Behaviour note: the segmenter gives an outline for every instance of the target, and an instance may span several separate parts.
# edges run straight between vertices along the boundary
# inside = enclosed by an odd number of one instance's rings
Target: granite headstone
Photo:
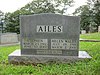
[[[33,15],[25,16],[21,16],[21,54],[32,55],[53,55],[70,56],[78,56],[79,46],[79,34],[80,28],[79,21],[79,17],[73,17],[60,15],[54,14],[41,14],[39,15]]]
[[[43,63],[51,61],[55,61],[66,62],[68,60],[77,59],[78,57],[82,58],[84,58],[88,57],[84,55],[83,57],[81,55],[82,52],[79,52],[79,42],[80,26],[79,21],[80,23],[80,18],[75,16],[68,16],[56,14],[36,14],[34,15],[22,15],[20,18],[20,24],[21,42],[21,52],[18,50],[9,55],[9,62],[15,61],[22,62],[28,62],[28,61],[32,63]],[[90,56],[89,58],[91,58]]]

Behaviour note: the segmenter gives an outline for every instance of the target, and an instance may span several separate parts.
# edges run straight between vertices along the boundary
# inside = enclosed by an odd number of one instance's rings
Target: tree
[[[2,32],[3,34],[4,29],[3,24],[4,18],[4,14],[0,9],[0,32]]]
[[[69,7],[72,6],[73,0],[33,0],[32,2],[26,5],[19,10],[14,11],[16,12],[10,13],[6,13],[5,18],[5,23],[7,27],[6,28],[7,31],[10,32],[15,32],[19,34],[20,32],[19,27],[20,29],[19,24],[19,16],[22,15],[34,14],[45,13],[61,13],[61,14],[65,13],[65,10],[67,10],[68,5]]]
[[[100,1],[98,2],[98,0],[97,1],[96,0],[87,0],[88,2],[87,2],[87,5],[80,6],[80,7],[75,10],[75,12],[72,14],[77,15],[81,17],[81,22],[80,22],[81,23],[81,29],[83,29],[86,30],[88,33],[89,31],[92,32],[92,31],[97,31],[98,30],[98,27],[100,25]],[[94,28],[92,29],[92,28]],[[93,29],[95,29],[93,30]]]
[[[88,5],[84,5],[82,6],[81,6],[75,10],[76,11],[72,14],[80,16],[81,20],[80,22],[81,26],[81,30],[86,30],[87,33],[89,31],[90,19],[90,13],[89,6]]]
[[[29,14],[29,12],[33,14],[42,13],[59,13],[63,14],[66,12],[64,11],[68,9],[69,6],[70,8],[73,4],[72,5],[73,1],[74,0],[33,0],[33,1],[25,6],[26,7],[21,8],[22,11],[26,12],[26,10]]]
[[[19,34],[19,11],[17,11],[13,13],[6,13],[5,18],[6,30],[8,32],[15,32]]]
[[[94,17],[94,21],[96,24],[95,25],[97,31],[98,27],[99,25],[100,27],[100,1],[98,0],[96,1],[95,1],[93,9]]]

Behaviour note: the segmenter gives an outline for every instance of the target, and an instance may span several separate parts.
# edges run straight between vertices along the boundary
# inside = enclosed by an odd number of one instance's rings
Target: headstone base
[[[92,57],[85,51],[79,51],[79,56],[59,56],[45,55],[21,55],[21,50],[16,50],[10,54],[9,55],[8,57],[9,63],[16,64],[29,64],[30,63],[31,64],[44,63],[54,62],[61,63],[73,62],[84,59],[91,59]]]

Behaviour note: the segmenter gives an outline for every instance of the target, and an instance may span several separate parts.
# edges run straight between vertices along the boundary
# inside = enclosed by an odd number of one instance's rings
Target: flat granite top
[[[7,44],[0,44],[0,46],[8,46],[19,45],[21,43],[19,42],[15,43],[11,43]]]

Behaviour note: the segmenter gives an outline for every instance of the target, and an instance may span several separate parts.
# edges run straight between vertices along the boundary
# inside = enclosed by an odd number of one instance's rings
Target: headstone
[[[19,33],[18,35],[17,33],[18,39],[18,41],[20,41],[20,37],[21,38]]]
[[[59,15],[51,14],[44,14],[40,15],[25,16],[21,16],[21,54],[30,55],[55,55],[72,56],[78,56],[79,44],[79,28],[80,30],[79,21],[79,17],[71,17]]]
[[[98,32],[100,32],[100,26],[98,26]]]
[[[3,33],[1,34],[0,35],[0,44],[7,44],[18,43],[18,38],[16,33]]]
[[[86,34],[86,30],[81,30],[81,34]]]
[[[38,14],[36,15],[25,15],[20,17],[21,37],[21,52],[19,52],[17,51],[9,55],[9,62],[15,61],[24,62],[28,62],[28,61],[32,63],[42,63],[51,61],[55,61],[66,62],[68,60],[77,59],[79,55],[79,41],[80,27],[79,23],[80,19],[79,17],[71,16],[67,16],[55,14]],[[20,60],[19,57],[14,57],[15,56],[20,56]],[[14,60],[12,59],[14,58]],[[19,55],[16,55],[17,54]]]

